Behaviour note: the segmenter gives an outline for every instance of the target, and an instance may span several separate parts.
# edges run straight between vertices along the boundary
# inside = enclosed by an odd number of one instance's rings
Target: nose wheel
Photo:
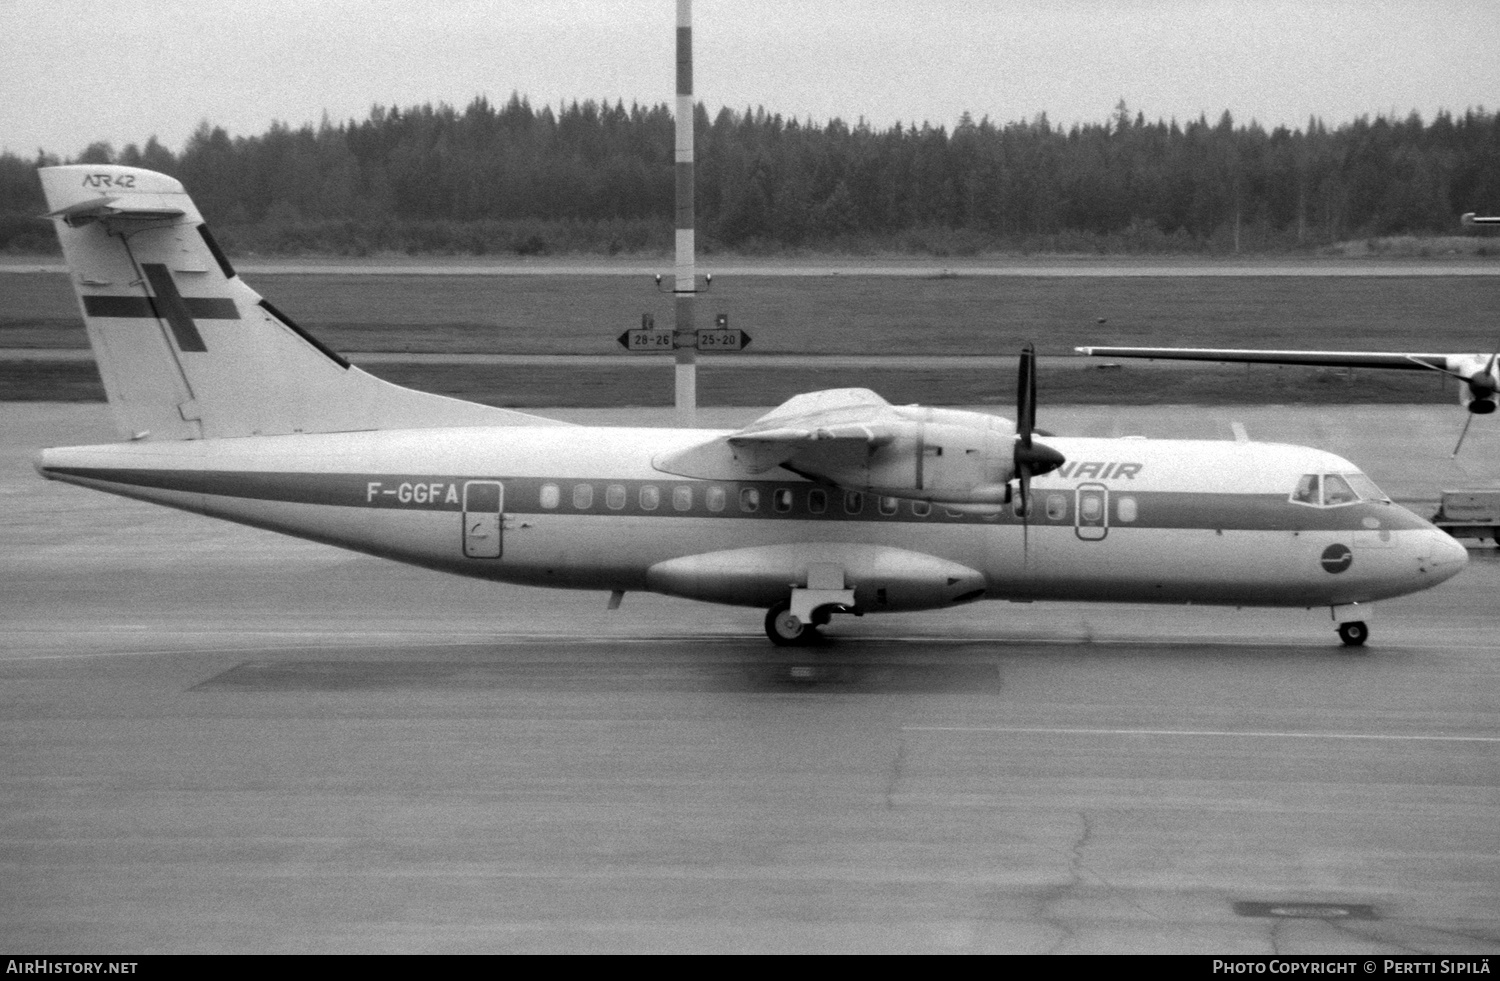
[[[1350,621],[1338,625],[1338,632],[1343,645],[1350,647],[1356,647],[1363,646],[1368,638],[1369,630],[1366,624],[1362,621]]]

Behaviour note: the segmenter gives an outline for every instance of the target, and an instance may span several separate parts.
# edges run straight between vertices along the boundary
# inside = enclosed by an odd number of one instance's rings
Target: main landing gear
[[[847,585],[844,568],[837,563],[810,563],[806,572],[806,586],[793,586],[788,597],[771,607],[766,616],[765,629],[770,640],[778,646],[802,646],[818,642],[821,638],[817,628],[827,624],[835,612],[861,614],[855,607],[854,590]]]
[[[1356,647],[1363,646],[1369,637],[1369,629],[1364,621],[1351,621],[1338,624],[1338,632],[1343,645],[1350,647]]]
[[[810,622],[806,622],[791,611],[790,601],[781,601],[769,609],[765,618],[765,630],[769,639],[777,646],[805,646],[820,642],[823,638],[818,629],[829,622],[832,610],[826,607],[812,611]]]

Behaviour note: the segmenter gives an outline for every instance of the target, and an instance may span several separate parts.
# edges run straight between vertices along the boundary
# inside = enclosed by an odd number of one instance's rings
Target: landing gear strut
[[[1338,625],[1338,633],[1344,646],[1353,647],[1363,646],[1368,638],[1369,632],[1367,625],[1362,621],[1349,621]]]

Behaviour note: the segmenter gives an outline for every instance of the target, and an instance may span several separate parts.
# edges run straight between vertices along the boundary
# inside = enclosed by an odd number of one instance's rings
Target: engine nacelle
[[[813,446],[792,455],[785,465],[799,473],[827,481],[847,490],[941,503],[995,505],[1009,500],[1008,483],[1014,475],[1015,425],[1003,418],[969,411],[913,407],[893,407],[877,429],[878,437],[860,452],[836,457]]]

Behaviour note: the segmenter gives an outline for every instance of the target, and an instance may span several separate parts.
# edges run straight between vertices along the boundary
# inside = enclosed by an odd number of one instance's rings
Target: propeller
[[[1451,456],[1456,459],[1475,415],[1496,412],[1497,390],[1495,369],[1497,358],[1500,358],[1500,343],[1496,350],[1483,368],[1469,376],[1457,375],[1469,387],[1471,399],[1468,405],[1468,413],[1458,441]]]
[[[1022,350],[1019,362],[1017,404],[1016,438],[1013,454],[1014,472],[1018,481],[1018,490],[1023,522],[1023,553],[1029,551],[1030,484],[1032,478],[1054,471],[1066,461],[1063,455],[1054,449],[1033,440],[1037,397],[1035,356],[1034,345],[1028,342]]]

